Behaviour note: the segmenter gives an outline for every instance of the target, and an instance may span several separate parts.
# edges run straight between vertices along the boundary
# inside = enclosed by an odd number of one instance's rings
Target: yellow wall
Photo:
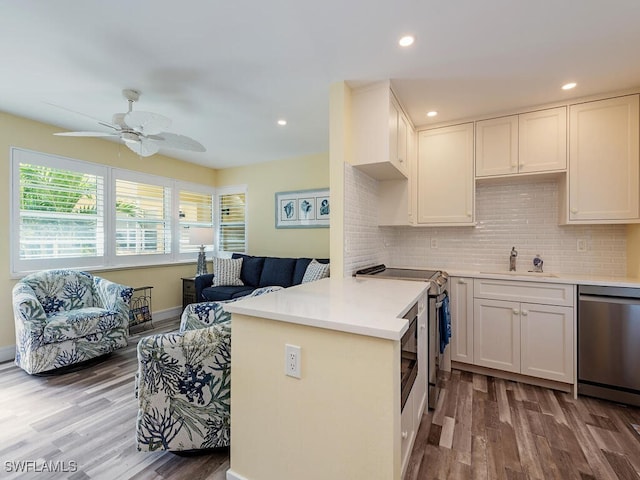
[[[344,163],[352,163],[351,116],[351,90],[345,82],[338,82],[331,85],[330,90],[330,179],[331,196],[333,208],[330,222],[331,234],[331,262],[334,275],[339,272],[344,276],[344,229],[345,182]]]
[[[288,257],[306,257],[329,258],[329,228],[275,229],[275,192],[325,188],[329,188],[329,162],[327,153],[240,167],[217,170],[216,186],[247,185],[248,254]],[[332,205],[331,212],[332,217],[336,205],[333,201],[333,192],[331,192]]]
[[[237,314],[233,314],[233,339],[231,381],[231,412],[232,417],[231,464],[232,478],[271,480],[316,480],[339,479],[400,480],[400,413],[399,342]],[[301,380],[284,376],[284,347],[286,343],[301,346]]]
[[[0,347],[15,344],[11,292],[16,280],[10,278],[9,228],[10,220],[10,147],[14,146],[117,167],[201,184],[215,185],[216,170],[158,155],[145,158],[140,158],[123,145],[95,138],[69,138],[52,136],[53,132],[62,131],[59,128],[0,112],[0,179],[5,182],[4,188],[0,188],[0,225],[4,225],[0,239]],[[195,270],[195,257],[194,264],[130,269],[96,273],[104,278],[132,286],[152,285],[153,311],[161,311],[181,305],[182,301],[181,276],[194,276]]]

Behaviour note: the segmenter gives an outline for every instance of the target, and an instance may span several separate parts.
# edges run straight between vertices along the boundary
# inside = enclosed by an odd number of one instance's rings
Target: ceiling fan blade
[[[192,138],[182,135],[165,132],[161,133],[161,134],[154,136],[153,140],[162,140],[162,147],[194,151],[199,152],[205,152],[206,148],[201,144]]]
[[[59,136],[85,137],[102,137],[119,136],[119,132],[102,132],[80,131],[76,131],[74,132],[62,132],[54,133],[54,135]]]
[[[158,134],[167,129],[171,123],[170,119],[161,115],[151,112],[134,111],[127,113],[124,117],[124,121],[126,125],[137,131],[144,133],[146,135],[153,135]]]
[[[149,141],[143,137],[141,137],[139,142],[125,142],[125,145],[131,150],[137,154],[143,157],[147,157],[152,155],[158,152],[159,146],[154,143]]]

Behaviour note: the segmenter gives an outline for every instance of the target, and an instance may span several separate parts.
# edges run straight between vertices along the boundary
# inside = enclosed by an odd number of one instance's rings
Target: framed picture
[[[316,190],[307,190],[284,192],[279,192],[275,194],[275,224],[276,228],[324,228],[329,227],[330,213],[330,202],[329,189],[320,189]]]

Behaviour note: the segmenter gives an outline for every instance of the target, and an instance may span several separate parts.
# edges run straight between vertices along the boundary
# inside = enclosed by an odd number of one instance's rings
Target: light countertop
[[[614,277],[591,275],[563,274],[564,273],[546,272],[541,274],[524,271],[518,272],[500,272],[489,269],[485,271],[476,271],[460,269],[446,269],[445,271],[451,276],[460,276],[478,278],[487,278],[508,279],[522,281],[530,281],[582,285],[591,285],[640,288],[640,279],[628,277]]]
[[[520,269],[515,272],[488,267],[480,270],[462,267],[458,268],[442,268],[441,266],[423,267],[418,268],[409,266],[397,265],[393,265],[388,268],[405,268],[421,270],[442,270],[447,272],[449,276],[460,277],[507,279],[522,281],[529,281],[566,284],[583,285],[609,286],[620,287],[640,288],[640,278],[634,277],[619,277],[596,275],[591,275],[569,274],[545,271],[541,274],[529,272],[525,269]]]
[[[430,285],[426,282],[405,281],[398,280],[350,278],[330,278],[291,287],[264,295],[253,297],[224,305],[226,311],[280,321],[321,328],[399,341],[408,327],[408,321],[402,317]]]

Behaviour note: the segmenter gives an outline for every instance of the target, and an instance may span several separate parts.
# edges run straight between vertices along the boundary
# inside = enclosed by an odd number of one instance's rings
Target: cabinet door
[[[473,224],[474,193],[473,134],[473,123],[452,126],[423,131],[419,133],[418,154],[418,184],[417,189],[418,223],[434,225],[466,225]]]
[[[415,433],[414,424],[415,426],[414,395],[414,390],[412,390],[402,411],[401,416],[401,454],[402,476],[406,470],[414,441]]]
[[[476,365],[512,372],[520,373],[520,304],[515,302],[481,299],[474,299],[474,360]]]
[[[476,177],[483,177],[518,173],[518,115],[509,116],[486,120],[476,122]]]
[[[409,223],[412,225],[416,223],[417,211],[417,140],[416,132],[410,124],[407,133],[407,145],[408,169],[407,173],[408,179],[408,215]]]
[[[474,332],[473,327],[473,279],[467,278],[451,277],[449,281],[450,289],[450,298],[452,329],[451,346],[451,360],[466,363],[473,363],[473,336]]]
[[[639,95],[631,95],[604,100],[584,103],[570,106],[569,165],[569,217],[569,222],[574,221],[598,221],[609,222],[639,219]]]
[[[556,306],[523,303],[520,307],[521,313],[521,373],[541,378],[569,383],[573,383],[574,379],[573,357],[574,349],[573,308]]]
[[[398,110],[397,129],[397,152],[396,150],[397,167],[407,175],[408,173],[408,134],[409,126],[406,118],[400,109]]]
[[[406,178],[406,173],[398,167],[397,157],[398,119],[398,110],[393,103],[393,95],[390,89],[389,82],[382,82],[362,88],[352,90],[351,105],[352,140],[353,148],[353,165],[370,176],[379,180],[402,179]]]
[[[520,173],[525,173],[566,170],[567,160],[566,107],[558,107],[558,108],[542,110],[519,115],[519,147],[518,164]]]

